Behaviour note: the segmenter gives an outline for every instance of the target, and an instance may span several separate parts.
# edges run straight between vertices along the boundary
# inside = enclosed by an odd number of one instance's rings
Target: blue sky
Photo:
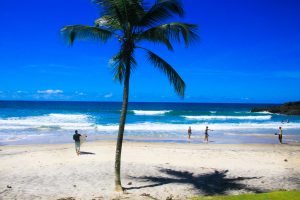
[[[175,45],[175,52],[168,52],[165,47],[144,45],[160,55],[176,69],[185,81],[187,86],[185,99],[181,99],[175,94],[166,77],[146,62],[142,53],[136,53],[138,66],[132,75],[129,101],[227,102],[254,103],[280,103],[288,101],[300,100],[300,1],[294,0],[183,0],[187,15],[180,21],[198,24],[201,39],[194,45],[187,49],[182,45]],[[94,20],[98,17],[100,11],[88,0],[32,0],[22,1],[0,0],[0,98],[4,100],[73,100],[96,101],[122,101],[122,86],[112,79],[112,71],[109,65],[109,60],[118,50],[118,41],[111,41],[105,45],[92,42],[78,41],[73,47],[69,47],[61,37],[59,30],[66,25],[80,24],[93,25]]]

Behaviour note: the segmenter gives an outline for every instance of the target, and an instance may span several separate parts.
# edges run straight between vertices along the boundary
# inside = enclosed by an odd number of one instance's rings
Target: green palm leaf
[[[179,0],[157,0],[153,6],[145,13],[144,17],[140,20],[139,25],[140,26],[152,27],[154,25],[170,18],[174,15],[179,15],[177,16],[183,17],[184,13],[184,10]]]
[[[136,36],[139,40],[147,40],[165,43],[167,46],[169,50],[171,48],[165,42],[165,41],[169,41],[171,39],[180,42],[180,38],[182,37],[184,41],[186,46],[188,46],[193,42],[198,39],[197,30],[197,26],[193,24],[181,23],[177,22],[173,22],[173,23],[166,24],[151,28],[141,33]]]
[[[116,18],[106,15],[103,16],[95,21],[95,25],[98,27],[104,27],[111,30],[115,31],[116,30],[120,30],[122,27],[118,20],[116,20]]]
[[[73,44],[75,39],[79,39],[84,40],[88,39],[93,40],[98,40],[104,42],[111,38],[114,33],[108,30],[102,29],[98,27],[87,26],[81,25],[75,25],[71,26],[65,26],[65,27],[61,29],[61,31],[64,36],[68,41],[68,42],[71,46]]]
[[[130,71],[131,71],[136,68],[134,67],[138,64],[137,63],[134,57],[134,56],[133,52],[132,55],[128,56],[126,51],[123,47],[121,50],[121,51],[110,60],[110,65],[111,65],[113,69],[114,79],[119,81],[121,84],[124,79],[125,75],[126,67],[130,66]],[[128,62],[129,64],[129,65],[127,64]]]
[[[134,37],[137,41],[142,41],[144,40],[149,41],[155,43],[159,43],[165,45],[168,49],[169,50],[173,51],[173,47],[168,37],[166,37],[166,35],[161,33],[160,31],[156,30],[150,30],[139,34],[135,34]]]
[[[117,20],[124,30],[130,26],[139,22],[141,18],[144,14],[143,1],[141,0],[94,0],[94,4],[95,3],[100,6],[104,16],[105,15],[106,15]]]
[[[183,80],[173,67],[160,57],[151,51],[147,49],[141,47],[137,47],[143,49],[147,52],[148,60],[156,67],[164,73],[166,74],[171,84],[174,88],[178,95],[179,95],[182,97],[184,97],[185,88],[185,84]]]

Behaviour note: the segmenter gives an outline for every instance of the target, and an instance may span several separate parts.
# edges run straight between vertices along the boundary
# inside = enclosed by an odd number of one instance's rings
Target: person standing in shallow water
[[[78,156],[80,155],[80,137],[81,135],[77,132],[79,131],[75,130],[75,134],[73,135],[73,139],[75,142],[75,149]]]
[[[208,143],[208,135],[209,137],[208,131],[214,131],[210,129],[209,129],[207,125],[205,131],[204,135],[205,133],[204,142]]]
[[[191,126],[189,126],[188,131],[188,139],[191,139],[192,129],[191,131]]]
[[[282,131],[282,127],[279,127],[278,138],[281,145],[282,143],[282,139],[283,135]]]

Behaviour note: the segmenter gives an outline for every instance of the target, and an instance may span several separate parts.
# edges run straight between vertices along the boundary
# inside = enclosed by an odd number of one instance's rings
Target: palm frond
[[[101,16],[109,16],[115,20],[121,25],[123,29],[125,28],[124,26],[126,22],[126,17],[124,14],[121,2],[120,0],[93,0],[94,3],[99,6],[102,12]]]
[[[169,39],[165,34],[161,34],[157,31],[147,31],[149,32],[144,32],[140,34],[135,34],[134,37],[137,41],[141,41],[144,40],[165,45],[168,49],[168,50],[173,51],[173,47]]]
[[[182,97],[184,97],[185,88],[185,84],[183,80],[173,67],[160,57],[151,51],[147,49],[141,47],[137,47],[143,49],[147,52],[148,59],[151,63],[165,74],[166,74],[171,84],[174,88],[177,94],[181,96]]]
[[[133,52],[132,54],[128,56],[126,51],[125,53],[123,48],[121,48],[121,51],[116,54],[110,61],[110,63],[113,69],[114,79],[119,81],[121,84],[124,79],[126,70],[126,67],[130,67],[130,71],[132,71],[135,67],[137,64],[136,60],[135,60]]]
[[[71,26],[66,26],[60,30],[63,35],[67,40],[70,45],[71,45],[74,43],[75,39],[79,39],[84,40],[88,39],[93,40],[98,40],[104,42],[111,38],[114,33],[108,30],[97,27],[88,26],[80,25],[75,25]]]
[[[111,30],[120,30],[122,27],[119,21],[115,18],[108,15],[105,15],[101,17],[95,21],[95,26],[100,27],[104,27]]]
[[[113,76],[114,74],[113,78],[114,80],[118,80],[121,84],[122,83],[125,75],[125,70],[126,68],[124,64],[123,63],[119,63],[113,66]]]
[[[145,14],[141,19],[138,26],[142,26],[151,27],[161,22],[170,18],[174,15],[179,15],[177,16],[183,17],[184,15],[184,10],[183,8],[180,0],[157,0],[154,4]]]
[[[128,28],[129,25],[133,25],[138,23],[142,16],[144,16],[144,10],[142,0],[94,0],[94,4],[95,3],[100,6],[104,16],[105,15],[109,16],[112,18],[117,19],[118,23],[121,25],[124,30]]]
[[[186,46],[189,46],[192,42],[196,41],[199,37],[197,33],[197,25],[184,23],[174,22],[172,23],[166,24],[151,28],[139,34],[138,38],[142,40],[149,40],[149,38],[152,40],[157,40],[159,41],[163,39],[166,40],[174,40],[178,42],[180,42],[181,37],[182,37],[184,41]]]

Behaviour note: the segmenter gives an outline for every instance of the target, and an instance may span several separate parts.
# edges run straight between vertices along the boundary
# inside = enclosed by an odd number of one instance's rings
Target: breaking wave
[[[152,110],[154,111],[146,110],[133,110],[132,112],[136,115],[163,115],[172,111],[173,110],[162,110],[156,111]]]
[[[47,115],[37,116],[19,117],[15,117],[4,119],[0,119],[0,129],[55,129],[77,129],[84,128],[82,129],[88,128],[93,125],[90,121],[90,117],[88,115],[80,114],[49,114]]]
[[[189,120],[268,120],[272,118],[271,114],[266,116],[182,116],[185,118]]]

